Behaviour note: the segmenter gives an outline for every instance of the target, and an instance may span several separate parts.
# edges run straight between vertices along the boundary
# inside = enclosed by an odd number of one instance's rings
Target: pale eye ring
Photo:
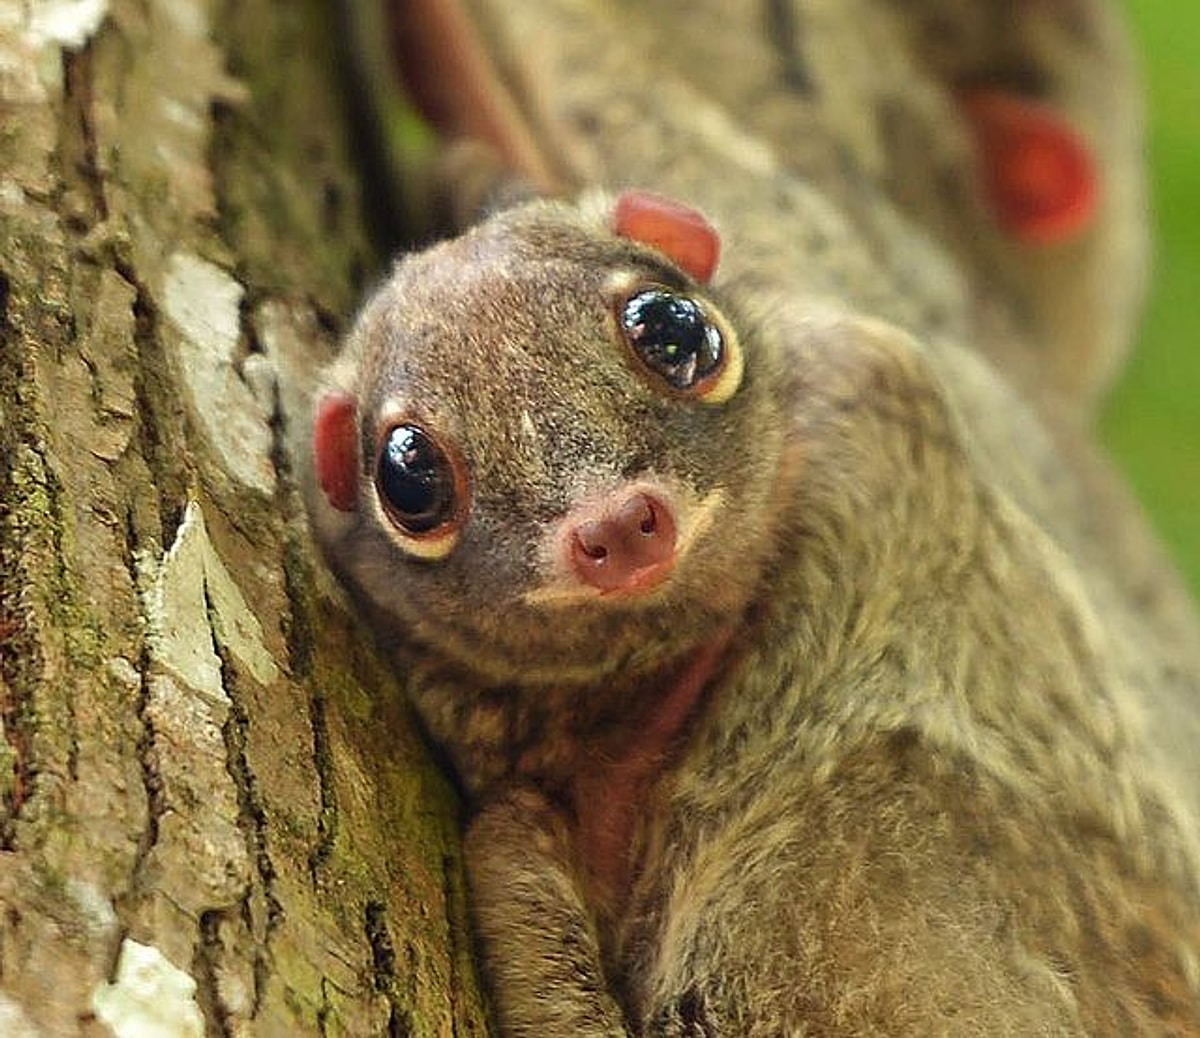
[[[422,558],[439,558],[448,553],[455,543],[467,509],[467,483],[461,458],[424,427],[410,420],[400,420],[387,424],[379,440],[374,481],[383,512],[396,529],[406,550]]]

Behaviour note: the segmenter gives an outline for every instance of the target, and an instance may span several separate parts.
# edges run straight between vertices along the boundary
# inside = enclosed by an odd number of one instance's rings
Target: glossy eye
[[[728,399],[736,388],[741,376],[741,355],[736,346],[698,301],[662,288],[647,288],[633,294],[619,307],[618,316],[622,331],[636,356],[671,388],[716,403]]]
[[[381,441],[376,474],[376,485],[385,511],[402,533],[412,537],[435,538],[454,523],[460,511],[462,487],[453,461],[432,437],[415,424],[402,423],[390,427]],[[426,555],[431,552],[417,552]]]

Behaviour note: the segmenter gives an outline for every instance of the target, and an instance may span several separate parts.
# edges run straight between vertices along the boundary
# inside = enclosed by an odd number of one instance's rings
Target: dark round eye
[[[634,351],[649,368],[663,378],[675,390],[690,391],[721,367],[724,354],[724,343],[720,332],[697,301],[659,288],[641,290],[626,301],[620,311],[622,329]]]
[[[431,437],[414,424],[398,424],[384,436],[378,462],[376,484],[387,512],[406,533],[416,535],[429,533],[450,521],[455,515],[456,484],[453,466],[446,454]]]

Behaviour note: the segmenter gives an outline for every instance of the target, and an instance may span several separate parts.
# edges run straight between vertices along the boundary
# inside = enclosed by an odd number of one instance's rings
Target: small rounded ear
[[[358,472],[359,464],[357,408],[355,397],[343,391],[331,390],[323,394],[318,402],[313,430],[313,444],[316,478],[330,505],[339,511],[350,512],[358,509]]]
[[[1052,244],[1069,239],[1086,228],[1097,210],[1098,175],[1092,155],[1076,129],[1057,113],[1041,103],[1002,91],[985,89],[970,92],[963,99],[966,113],[976,135],[986,195],[999,223],[1008,232],[1028,244]]]
[[[698,282],[707,283],[717,268],[720,249],[720,236],[706,218],[697,210],[672,199],[643,190],[626,190],[618,197],[613,214],[613,229],[617,235],[652,247],[663,253]]]

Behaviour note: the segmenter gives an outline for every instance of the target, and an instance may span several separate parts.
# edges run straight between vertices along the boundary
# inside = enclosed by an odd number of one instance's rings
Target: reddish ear
[[[1058,114],[1042,104],[996,90],[978,90],[967,95],[963,102],[979,143],[986,191],[998,220],[1007,231],[1029,244],[1050,244],[1062,241],[1082,231],[1095,215],[1098,191],[1097,173],[1093,158],[1077,131]]]
[[[613,228],[616,234],[659,250],[695,279],[703,283],[709,281],[716,269],[719,257],[720,239],[715,229],[700,212],[677,201],[642,190],[627,190],[618,197],[613,215]]]
[[[355,397],[342,391],[329,391],[319,400],[313,431],[313,443],[317,481],[332,507],[343,512],[356,511],[358,503],[358,480],[357,411]]]

